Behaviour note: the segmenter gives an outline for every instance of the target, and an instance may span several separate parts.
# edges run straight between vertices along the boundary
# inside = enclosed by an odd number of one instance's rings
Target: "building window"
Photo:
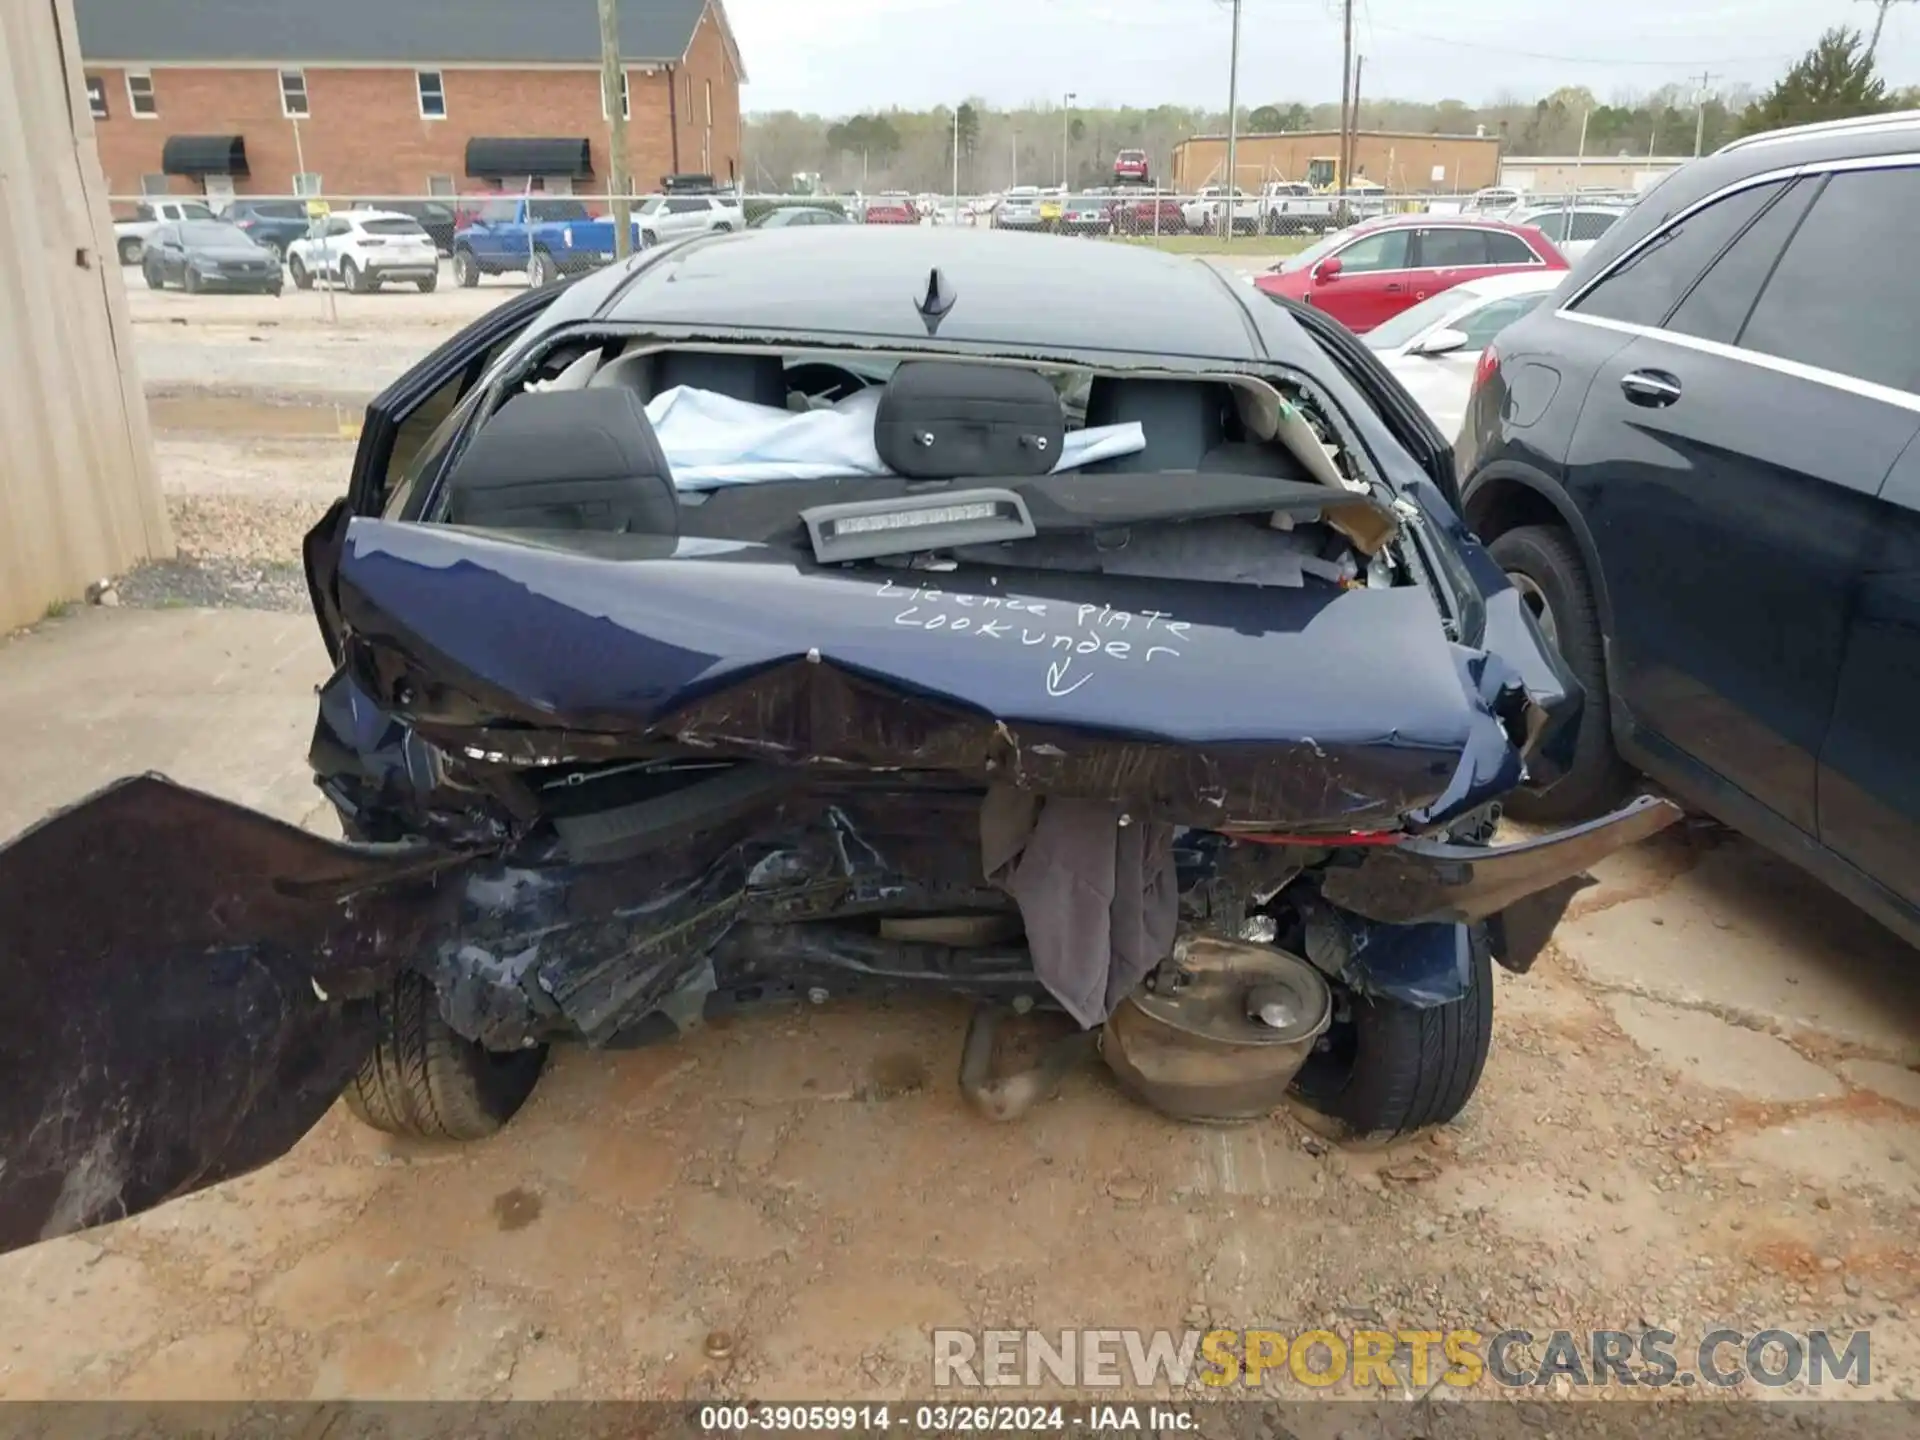
[[[424,118],[435,119],[446,118],[448,113],[443,74],[439,71],[418,71],[416,77],[420,113]]]
[[[284,115],[290,118],[307,118],[310,114],[309,100],[304,70],[281,70],[279,74],[280,93]]]
[[[622,68],[619,76],[622,119],[631,119],[630,100],[627,72]],[[603,119],[610,119],[607,108],[604,90],[604,78],[601,82],[602,97]]]
[[[319,197],[322,193],[322,178],[319,173],[309,172],[300,172],[292,177],[292,193],[297,197]]]
[[[141,194],[145,196],[163,196],[169,193],[170,186],[169,177],[163,173],[146,174],[141,177]]]
[[[705,114],[705,122],[708,127],[712,127],[713,121],[712,90],[711,80],[704,82]]]
[[[157,103],[152,79],[150,73],[129,71],[125,77],[130,113],[137,117],[152,118],[157,115]]]
[[[455,178],[450,175],[440,174],[428,176],[428,195],[434,197],[453,197],[456,193]]]
[[[85,79],[91,115],[96,119],[105,119],[109,116],[104,79],[96,75],[87,75]]]

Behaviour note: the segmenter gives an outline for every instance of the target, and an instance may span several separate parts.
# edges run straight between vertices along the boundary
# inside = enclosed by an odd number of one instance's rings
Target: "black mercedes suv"
[[[1920,228],[1920,111],[1816,125],[1741,139],[1669,176],[1583,258],[1553,300],[1506,330],[1484,354],[1456,451],[1467,518],[1523,594],[1587,693],[1578,760],[1558,785],[1510,807],[1524,817],[1563,820],[1603,810],[1634,769],[1806,868],[1910,940],[1920,941],[1920,363],[1920,271],[1911,249]]]

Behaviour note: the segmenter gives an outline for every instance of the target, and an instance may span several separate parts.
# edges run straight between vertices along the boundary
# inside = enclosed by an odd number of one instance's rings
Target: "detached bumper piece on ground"
[[[923,989],[972,996],[981,1007],[964,1049],[961,1089],[984,1114],[1011,1119],[1097,1051],[1132,1095],[1182,1119],[1250,1120],[1294,1094],[1355,1134],[1400,1133],[1453,1118],[1476,1087],[1491,1036],[1491,963],[1527,969],[1592,861],[1676,818],[1656,799],[1524,845],[1490,845],[1502,796],[1555,778],[1582,700],[1512,589],[1454,517],[1446,446],[1351,337],[1173,258],[924,228],[819,238],[799,229],[664,247],[620,268],[510,302],[426,360],[370,408],[349,494],[308,538],[307,576],[336,671],[322,691],[311,762],[350,839],[332,843],[153,776],[126,780],[0,849],[0,947],[11,1001],[0,1037],[0,1247],[12,1248],[145,1209],[283,1154],[337,1097],[382,1129],[458,1140],[492,1133],[526,1100],[552,1043],[621,1047],[665,1041],[746,1004]],[[872,454],[753,469],[753,455],[664,450],[647,406],[676,386],[803,414],[877,387]],[[994,1032],[1012,1011],[1051,1013],[1064,1035],[1031,1071],[996,1075]],[[1096,300],[1118,286],[1159,300],[1156,353]],[[1141,440],[1118,453],[1068,443],[1098,426]]]

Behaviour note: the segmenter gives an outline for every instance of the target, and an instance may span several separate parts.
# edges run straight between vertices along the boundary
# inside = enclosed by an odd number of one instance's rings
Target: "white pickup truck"
[[[122,265],[140,264],[146,238],[162,224],[193,220],[212,220],[217,218],[214,211],[202,201],[151,200],[138,205],[134,219],[114,222],[115,241],[118,257]]]
[[[1316,193],[1310,185],[1299,181],[1273,181],[1263,185],[1259,196],[1258,207],[1261,229],[1268,235],[1323,233],[1333,227],[1335,199],[1330,195]]]
[[[1194,199],[1181,206],[1182,219],[1187,230],[1194,233],[1220,233],[1223,208],[1231,202],[1233,230],[1236,234],[1253,233],[1259,224],[1259,201],[1235,186],[1229,203],[1226,187],[1209,185],[1201,188]]]

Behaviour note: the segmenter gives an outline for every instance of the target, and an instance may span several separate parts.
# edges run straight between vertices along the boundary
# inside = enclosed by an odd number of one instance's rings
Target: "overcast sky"
[[[994,104],[1017,104],[1077,93],[1080,103],[1225,105],[1230,36],[1229,0],[725,0],[750,78],[742,103],[750,111],[785,109],[841,114],[893,105],[917,109],[979,95]],[[1505,88],[1530,97],[1564,84],[1586,85],[1604,102],[1621,90],[1647,90],[1711,70],[1715,82],[1767,83],[1836,22],[1870,30],[1874,11],[1866,0],[1611,0],[1603,5],[1568,5],[1546,0],[1356,0],[1356,48],[1364,55],[1363,88],[1368,95],[1487,102]],[[1338,100],[1340,67],[1339,0],[1244,0],[1240,76],[1241,102]],[[1879,54],[1881,72],[1894,84],[1920,84],[1920,4],[1899,4],[1889,14]]]

